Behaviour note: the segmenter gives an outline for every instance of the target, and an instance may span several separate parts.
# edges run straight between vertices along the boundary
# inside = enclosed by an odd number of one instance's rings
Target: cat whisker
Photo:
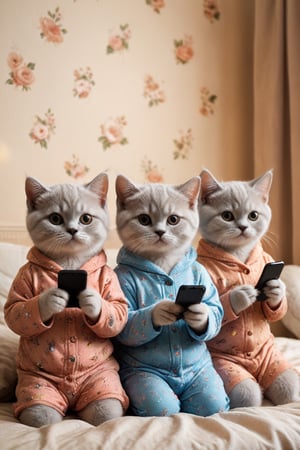
[[[276,233],[269,231],[262,237],[262,242],[265,242],[269,247],[273,249],[278,247],[278,242]]]

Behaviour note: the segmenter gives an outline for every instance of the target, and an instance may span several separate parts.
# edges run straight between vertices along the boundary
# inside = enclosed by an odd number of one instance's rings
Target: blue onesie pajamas
[[[168,275],[161,268],[150,261],[131,253],[123,247],[119,253],[115,270],[128,303],[129,311],[128,321],[124,329],[115,339],[116,356],[120,364],[120,377],[130,400],[133,413],[140,416],[168,416],[181,411],[202,416],[206,416],[229,409],[229,400],[225,392],[222,380],[213,367],[211,356],[207,349],[206,342],[218,334],[223,316],[223,311],[217,291],[206,269],[196,261],[196,252],[192,247]],[[206,292],[202,301],[209,307],[208,327],[203,334],[197,334],[181,319],[170,325],[154,328],[151,317],[154,306],[163,299],[175,300],[178,289],[181,284],[201,284],[206,286]]]

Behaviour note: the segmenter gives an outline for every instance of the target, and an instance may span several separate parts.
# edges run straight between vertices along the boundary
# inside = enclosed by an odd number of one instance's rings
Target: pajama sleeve
[[[20,269],[11,286],[5,306],[4,310],[6,323],[12,331],[21,336],[27,336],[27,337],[39,335],[51,327],[51,320],[47,326],[43,322],[40,315],[39,306],[39,295],[36,295],[34,289],[29,265],[25,265]]]
[[[142,308],[139,309],[137,301],[137,294],[134,281],[130,279],[130,274],[125,275],[119,272],[118,274],[120,282],[128,304],[128,321],[122,332],[117,336],[117,340],[122,344],[133,347],[142,345],[151,341],[160,334],[160,329],[156,330],[153,325],[152,320],[152,312],[154,305]]]
[[[119,281],[114,271],[107,266],[105,266],[102,270],[99,282],[99,289],[102,300],[102,307],[99,319],[96,324],[91,325],[86,318],[85,321],[88,327],[100,338],[109,338],[114,337],[121,332],[127,322],[128,314],[128,306],[123,292],[120,286]]]

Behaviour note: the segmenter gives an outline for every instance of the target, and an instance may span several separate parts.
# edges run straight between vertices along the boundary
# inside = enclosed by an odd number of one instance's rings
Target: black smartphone
[[[175,303],[182,305],[180,306],[188,307],[188,306],[193,304],[200,303],[205,293],[206,289],[206,287],[202,285],[182,285],[179,289],[176,298]]]
[[[86,288],[87,282],[87,272],[84,270],[62,270],[58,272],[58,288],[65,290],[69,293],[69,301],[66,307],[73,307],[71,308],[79,307],[78,298],[78,294]]]
[[[284,266],[284,262],[282,261],[273,261],[275,262],[270,262],[266,264],[263,270],[258,282],[255,287],[257,289],[262,292],[258,293],[257,299],[258,301],[262,301],[266,299],[266,297],[262,290],[266,282],[270,280],[277,279],[279,278],[281,273]]]

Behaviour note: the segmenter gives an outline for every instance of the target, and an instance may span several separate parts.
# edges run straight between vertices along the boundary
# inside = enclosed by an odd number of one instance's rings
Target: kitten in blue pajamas
[[[180,186],[161,184],[152,184],[136,185],[120,174],[116,180],[117,206],[117,228],[123,246],[118,254],[116,272],[128,303],[129,311],[128,323],[115,341],[116,356],[120,364],[120,374],[123,385],[129,397],[133,414],[141,416],[167,416],[181,412],[205,416],[229,409],[229,400],[225,392],[222,380],[214,369],[210,354],[207,349],[206,342],[218,334],[223,316],[223,311],[216,288],[205,268],[196,261],[196,253],[191,244],[197,232],[199,220],[197,206],[200,187],[200,177],[195,177]],[[207,288],[202,302],[190,306],[186,309],[174,302],[179,288],[182,284],[195,285],[202,284]]]

